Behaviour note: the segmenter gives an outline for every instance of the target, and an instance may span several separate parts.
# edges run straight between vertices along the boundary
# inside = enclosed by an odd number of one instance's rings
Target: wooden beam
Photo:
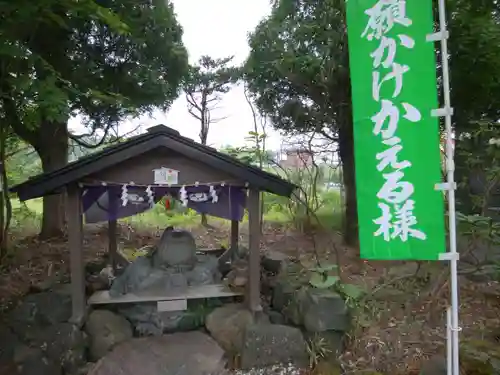
[[[249,253],[248,274],[247,305],[254,314],[262,312],[260,293],[261,274],[260,269],[260,243],[261,239],[260,222],[260,193],[257,189],[250,188],[248,197],[247,206],[249,221]]]
[[[221,298],[239,296],[243,293],[232,290],[224,284],[211,284],[207,285],[191,286],[181,288],[173,288],[168,290],[163,287],[153,287],[141,292],[134,293],[130,293],[116,297],[111,297],[108,291],[97,291],[90,297],[88,302],[90,305],[109,304],[124,304],[165,301],[215,298]]]
[[[117,220],[108,220],[108,251],[113,269],[116,272],[119,261],[118,262],[118,257],[117,234]]]
[[[232,259],[234,259],[237,253],[239,245],[239,221],[235,220],[231,220],[230,244],[230,248],[232,257]]]
[[[77,184],[67,187],[67,203],[68,243],[70,254],[71,285],[72,297],[72,315],[71,322],[79,325],[82,324],[85,318],[86,310],[85,285],[85,275],[83,255],[83,217],[81,195],[80,189]]]

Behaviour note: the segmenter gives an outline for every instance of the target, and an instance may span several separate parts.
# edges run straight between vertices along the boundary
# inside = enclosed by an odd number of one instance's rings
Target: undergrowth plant
[[[329,346],[325,338],[317,334],[316,334],[307,341],[307,350],[309,358],[309,364],[310,368],[315,368],[320,362],[328,357],[332,351]]]
[[[477,123],[476,129],[472,132],[462,135],[457,151],[458,155],[466,161],[468,173],[459,186],[469,192],[469,199],[471,203],[470,212],[466,213],[456,212],[458,234],[466,241],[466,255],[476,260],[475,267],[480,270],[483,266],[492,265],[498,266],[495,261],[490,261],[487,256],[485,261],[475,257],[475,251],[480,247],[486,247],[487,254],[492,249],[500,244],[500,224],[495,217],[500,209],[495,202],[494,196],[498,196],[500,180],[500,141],[498,124],[486,122]],[[474,180],[471,175],[475,176]]]
[[[343,282],[338,274],[338,265],[334,264],[324,264],[308,268],[307,271],[310,275],[308,283],[312,287],[319,290],[329,290],[338,293],[344,300],[357,324],[365,326],[369,323],[368,307],[365,303],[366,301],[364,300],[367,295],[367,291],[355,284]]]

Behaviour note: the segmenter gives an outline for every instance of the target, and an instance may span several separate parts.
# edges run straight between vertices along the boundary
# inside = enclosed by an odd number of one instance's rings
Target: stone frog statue
[[[211,284],[219,281],[218,262],[215,257],[197,256],[195,239],[189,231],[175,229],[169,225],[164,231],[157,245],[145,256],[139,257],[126,268],[123,274],[114,280],[109,292],[111,297],[116,297],[124,294],[142,291],[153,288],[157,290],[165,290],[176,287],[185,287],[189,285],[202,285]]]
[[[197,249],[194,237],[192,235],[189,231],[181,230],[177,230],[170,226],[164,231],[157,245],[151,254],[151,258],[154,264],[154,267],[188,267],[193,266],[197,263],[196,252]]]

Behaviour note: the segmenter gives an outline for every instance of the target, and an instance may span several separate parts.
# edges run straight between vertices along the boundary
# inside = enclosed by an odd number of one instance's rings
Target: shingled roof
[[[124,161],[141,155],[152,150],[160,148],[166,148],[218,170],[225,172],[240,180],[247,182],[260,190],[289,197],[297,186],[273,174],[264,171],[258,168],[245,164],[234,158],[218,151],[211,147],[203,145],[183,136],[177,131],[164,125],[158,125],[148,129],[146,133],[142,134],[79,159],[58,170],[41,174],[31,178],[26,181],[11,188],[10,191],[18,194],[19,199],[23,201],[60,192],[64,186],[81,181],[88,176],[119,164]]]

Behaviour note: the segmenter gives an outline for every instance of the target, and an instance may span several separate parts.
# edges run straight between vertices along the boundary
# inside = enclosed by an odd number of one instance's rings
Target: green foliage
[[[214,118],[212,112],[216,109],[218,104],[222,98],[222,94],[226,93],[230,90],[231,84],[236,82],[239,78],[240,73],[239,69],[228,65],[232,61],[233,56],[220,59],[214,59],[209,56],[202,56],[199,60],[197,65],[190,66],[188,76],[184,83],[184,90],[188,105],[188,112],[195,118],[200,121],[200,139],[202,144],[206,144],[210,125],[220,120],[220,118]]]
[[[343,213],[342,208],[340,191],[332,190],[323,190],[323,179],[321,167],[314,165],[309,168],[290,170],[284,169],[285,178],[300,187],[288,201],[287,206],[291,218],[295,223],[296,227],[306,230],[322,227],[325,229],[339,229],[340,219]],[[325,216],[330,218],[335,217],[335,221],[331,223],[320,219]]]
[[[308,270],[311,275],[309,280],[309,284],[315,288],[320,289],[328,289],[332,287],[337,285],[340,281],[338,274],[338,266],[335,264],[328,264],[326,265],[320,265],[313,267],[308,268]]]
[[[296,132],[325,131],[332,135],[341,123],[341,113],[346,120],[349,113],[350,94],[346,32],[344,21],[344,0],[317,0],[309,1],[281,0],[275,2],[270,16],[261,22],[250,36],[249,41],[251,52],[245,66],[245,76],[249,89],[256,98],[256,104],[263,113],[270,117],[274,126],[288,132]]]
[[[321,273],[314,272],[311,276],[309,283],[312,286],[318,289],[327,289],[332,287],[337,284],[340,280],[338,276],[335,276],[325,275]]]
[[[307,221],[308,229],[316,229],[341,230],[342,214],[342,208],[340,196],[338,191],[318,191],[318,201],[322,202],[320,207],[314,213],[314,218],[309,218],[302,208],[299,212],[299,205],[287,198],[276,196],[272,194],[264,193],[263,196],[265,219],[270,222],[274,222],[289,223],[297,229],[304,229]]]
[[[450,14],[448,27],[450,31],[451,80],[453,89],[451,93],[453,106],[457,109],[453,117],[458,134],[475,128],[479,119],[496,121],[500,116],[500,72],[498,68],[498,61],[500,57],[500,40],[499,3],[495,1],[456,0],[446,3]],[[471,91],[478,94],[471,96]]]
[[[289,131],[307,132],[328,127],[335,128],[341,126],[342,114],[350,116],[349,68],[345,16],[345,0],[275,0],[271,15],[261,22],[248,39],[251,51],[245,67],[245,78],[248,82],[250,91],[256,95],[258,107],[271,118],[276,127]],[[459,134],[480,119],[497,120],[500,116],[500,82],[497,64],[500,58],[500,41],[499,2],[492,1],[458,0],[447,3],[449,16],[452,91],[452,102],[457,109],[454,119]],[[470,92],[479,93],[471,98]]]
[[[457,211],[456,216],[458,229],[460,234],[471,239],[477,239],[486,240],[494,244],[500,244],[500,223],[496,222],[491,218],[478,215],[465,215]]]
[[[12,219],[10,231],[12,235],[31,235],[39,229],[40,225],[40,221],[42,210],[41,202],[36,201],[36,200],[25,203],[13,199],[12,202],[13,209],[12,210]]]
[[[225,153],[232,157],[233,157],[246,164],[257,166],[259,166],[261,156],[262,160],[264,166],[268,166],[273,159],[273,152],[268,150],[262,151],[263,150],[258,150],[254,147],[250,146],[235,147],[231,146],[225,146],[220,149],[220,151]],[[262,134],[257,136],[262,137]],[[253,133],[252,131],[248,134]]]
[[[176,20],[172,5],[169,0],[49,0],[38,2],[23,0],[0,0],[0,126],[9,128],[21,139],[35,149],[41,159],[44,172],[64,167],[68,160],[68,136],[79,143],[85,143],[84,139],[68,134],[67,121],[72,116],[80,114],[92,137],[99,130],[103,130],[105,135],[124,118],[150,112],[157,107],[167,108],[178,95],[181,84],[188,72],[187,52],[182,43],[182,29]],[[62,233],[62,199],[52,199],[54,208],[43,220],[42,233],[48,236]]]
[[[321,360],[326,359],[332,351],[329,347],[327,340],[319,335],[317,333],[307,341],[307,348],[309,359],[309,364],[310,368],[315,368],[319,364]]]
[[[309,285],[318,289],[328,289],[333,290],[342,295],[348,304],[353,307],[358,303],[365,294],[364,290],[355,284],[343,283],[338,275],[338,265],[329,263],[319,262],[317,265],[309,267],[305,267],[305,269],[310,276],[309,279]]]
[[[478,215],[465,215],[459,212],[456,213],[457,226],[457,230],[461,237],[465,239],[467,248],[466,249],[467,253],[473,253],[477,248],[486,246],[487,248],[491,249],[500,245],[500,224],[498,221],[494,221],[491,217],[486,217]],[[497,279],[500,275],[500,263],[493,258],[487,256],[485,260],[476,259],[475,269],[471,272],[481,271],[483,267],[492,266],[494,267]]]
[[[274,0],[271,15],[261,22],[249,37],[250,55],[245,66],[245,78],[260,110],[271,119],[275,127],[290,133],[320,132],[338,140],[342,161],[346,166],[346,214],[353,216],[346,220],[346,229],[355,218],[355,197],[351,195],[354,181],[353,164],[348,162],[353,153],[352,138],[347,129],[352,129],[348,51],[345,18],[345,0]],[[478,126],[478,121],[485,120],[493,124],[500,118],[500,71],[497,67],[500,56],[500,40],[499,1],[456,0],[448,3],[450,38],[452,101],[455,111],[454,122],[458,149],[463,141],[460,134],[473,132]],[[457,174],[462,178],[469,175],[466,156],[457,155]],[[474,152],[481,154],[484,150],[477,145]],[[461,199],[464,203],[469,197],[461,193]],[[470,92],[479,93],[471,98]],[[494,165],[489,160],[484,165]],[[467,206],[465,212],[471,212]]]
[[[177,97],[180,84],[187,72],[187,53],[182,44],[182,30],[168,1],[103,0],[98,2],[91,0],[78,1],[74,0],[56,1],[49,0],[44,2],[14,1],[3,1],[0,31],[0,77],[5,115],[17,134],[36,147],[39,141],[33,131],[43,125],[58,122],[66,123],[69,116],[76,113],[82,114],[93,130],[114,125],[124,116],[135,115],[151,110],[155,106],[167,106]]]
[[[489,340],[473,338],[475,339],[468,338],[461,343],[460,348],[461,368],[465,374],[476,375],[490,375],[498,373],[500,370],[500,352],[496,343]]]
[[[363,289],[358,286],[353,284],[343,283],[339,285],[338,289],[341,295],[343,295],[346,300],[350,303],[351,301],[355,303],[360,301],[361,299],[366,293]]]
[[[7,149],[6,167],[9,187],[10,186],[20,183],[41,172],[41,165],[40,160],[36,154],[35,150],[30,146],[17,138],[19,137],[11,136],[15,140]]]
[[[199,328],[204,326],[207,316],[215,309],[222,306],[223,304],[220,300],[216,299],[206,299],[208,300],[194,301],[190,301],[190,305],[179,323],[179,330],[191,330]]]
[[[500,179],[500,126],[497,122],[481,121],[474,124],[475,129],[471,129],[466,133],[462,133],[461,138],[456,148],[457,156],[459,160],[463,160],[463,165],[467,170],[468,174],[462,174],[459,183],[459,187],[462,192],[467,194],[464,203],[463,194],[460,208],[467,213],[475,213],[484,216],[489,216],[490,206],[500,203],[494,201],[495,196],[498,196],[498,190]]]
[[[234,67],[229,66],[229,64],[232,60],[233,56],[218,59],[214,59],[210,56],[204,55],[199,60],[197,65],[190,66],[189,70],[189,74],[184,85],[184,89],[188,95],[193,95],[197,93],[205,92],[208,96],[226,93],[230,90],[230,85],[238,80],[240,75],[239,69]]]

